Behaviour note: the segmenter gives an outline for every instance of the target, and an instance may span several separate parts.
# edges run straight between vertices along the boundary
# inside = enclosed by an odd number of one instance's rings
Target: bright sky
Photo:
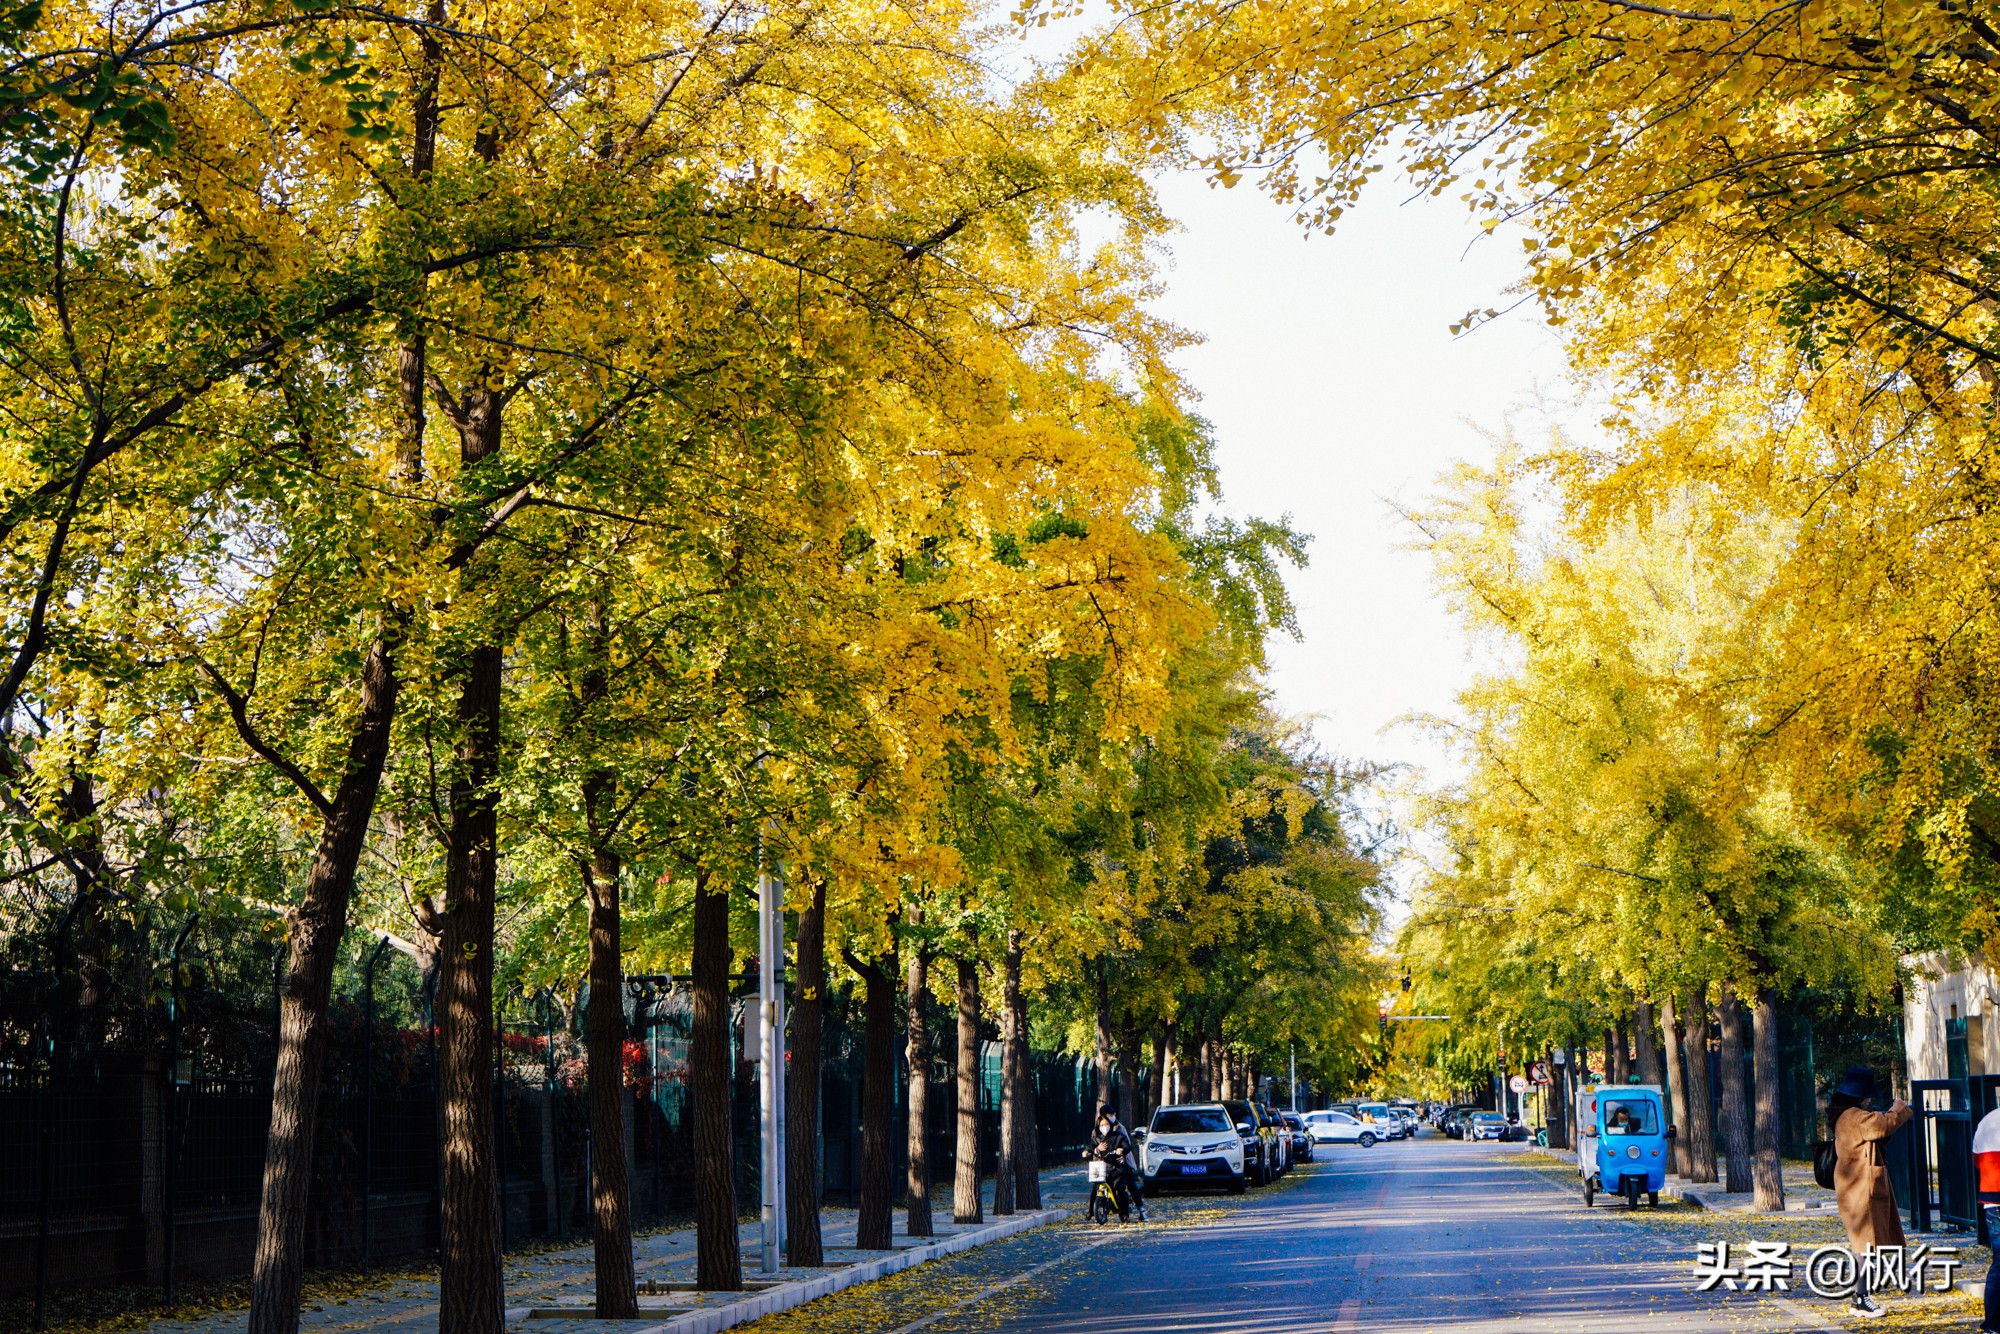
[[[1467,310],[1506,306],[1505,290],[1519,274],[1517,242],[1487,239],[1456,199],[1405,201],[1409,191],[1382,184],[1343,218],[1336,236],[1308,235],[1247,181],[1230,191],[1211,187],[1197,174],[1160,180],[1167,209],[1184,223],[1158,312],[1208,339],[1181,357],[1217,433],[1227,509],[1239,514],[1291,515],[1296,527],[1313,535],[1310,567],[1292,577],[1303,641],[1274,643],[1272,682],[1283,710],[1314,717],[1316,733],[1327,747],[1346,756],[1438,767],[1443,758],[1426,737],[1393,721],[1416,711],[1448,713],[1471,668],[1465,646],[1431,583],[1424,555],[1401,549],[1411,535],[1388,500],[1420,501],[1454,461],[1489,458],[1493,448],[1479,428],[1500,429],[1508,412],[1532,402],[1537,386],[1560,390],[1564,359],[1535,310],[1526,306],[1457,339],[1448,330]]]
[[[1309,718],[1322,745],[1343,757],[1411,767],[1410,780],[1449,781],[1452,761],[1428,736],[1395,721],[1413,713],[1453,714],[1455,695],[1474,672],[1468,649],[1430,580],[1426,556],[1403,548],[1412,536],[1389,502],[1420,502],[1454,462],[1487,460],[1509,413],[1532,407],[1542,390],[1559,401],[1566,393],[1561,348],[1532,306],[1524,306],[1459,338],[1449,328],[1471,309],[1504,308],[1521,269],[1519,243],[1505,230],[1489,239],[1456,196],[1420,197],[1385,171],[1332,237],[1308,234],[1248,179],[1226,191],[1191,173],[1158,177],[1162,204],[1183,224],[1157,312],[1207,341],[1179,357],[1216,432],[1226,510],[1238,515],[1288,516],[1312,538],[1309,567],[1290,576],[1302,638],[1273,642],[1271,685],[1284,712]],[[1097,0],[1086,0],[1085,15],[1022,35],[1021,55],[1055,59],[1080,28],[1103,17]],[[1546,419],[1526,411],[1522,434],[1546,430]],[[1397,810],[1393,779],[1381,792],[1387,814]]]

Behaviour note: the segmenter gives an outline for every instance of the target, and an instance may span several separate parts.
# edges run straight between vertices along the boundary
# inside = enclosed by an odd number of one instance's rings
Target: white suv
[[[1371,1148],[1383,1138],[1379,1128],[1372,1123],[1364,1122],[1342,1111],[1327,1110],[1307,1113],[1304,1118],[1309,1131],[1317,1143],[1357,1143],[1366,1148]]]
[[[1221,1186],[1234,1195],[1245,1191],[1244,1144],[1226,1109],[1219,1103],[1206,1103],[1159,1107],[1145,1132],[1142,1153],[1145,1192],[1149,1195],[1164,1189],[1201,1186]]]

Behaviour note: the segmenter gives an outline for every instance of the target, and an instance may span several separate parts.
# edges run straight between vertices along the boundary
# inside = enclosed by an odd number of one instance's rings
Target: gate
[[[1976,1199],[1976,1178],[1971,1150],[1972,1129],[1981,1115],[1992,1107],[1999,1078],[1981,1077],[1974,1079],[1919,1080],[1910,1082],[1914,1118],[1910,1130],[1909,1215],[1912,1226],[1921,1232],[1945,1227],[1951,1230],[1977,1232],[1982,1229]],[[1885,1147],[1894,1160],[1895,1140]]]

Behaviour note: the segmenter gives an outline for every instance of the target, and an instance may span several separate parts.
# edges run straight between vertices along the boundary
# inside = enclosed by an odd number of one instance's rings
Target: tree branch
[[[193,660],[210,679],[226,702],[239,734],[250,749],[293,783],[324,818],[332,815],[332,803],[304,771],[263,739],[247,713],[247,699],[230,684],[213,665],[197,654]]]

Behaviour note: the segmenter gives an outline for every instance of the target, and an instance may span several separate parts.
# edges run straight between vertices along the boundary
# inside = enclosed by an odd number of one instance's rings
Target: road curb
[[[1072,1211],[1061,1207],[1020,1214],[972,1231],[961,1232],[927,1245],[912,1247],[811,1278],[768,1288],[723,1306],[689,1312],[650,1326],[641,1327],[633,1334],[712,1334],[814,1301],[820,1298],[950,1255],[1064,1219]],[[509,1324],[524,1320],[524,1329],[532,1332],[531,1311],[548,1308],[512,1308],[505,1314]],[[565,1311],[565,1319],[592,1319],[585,1311],[572,1316]]]
[[[1682,1187],[1674,1187],[1677,1197],[1700,1208],[1716,1213],[1754,1213],[1748,1198],[1740,1195],[1731,1198],[1726,1192],[1710,1189],[1700,1190]],[[1837,1215],[1836,1201],[1787,1199],[1783,1213]]]

